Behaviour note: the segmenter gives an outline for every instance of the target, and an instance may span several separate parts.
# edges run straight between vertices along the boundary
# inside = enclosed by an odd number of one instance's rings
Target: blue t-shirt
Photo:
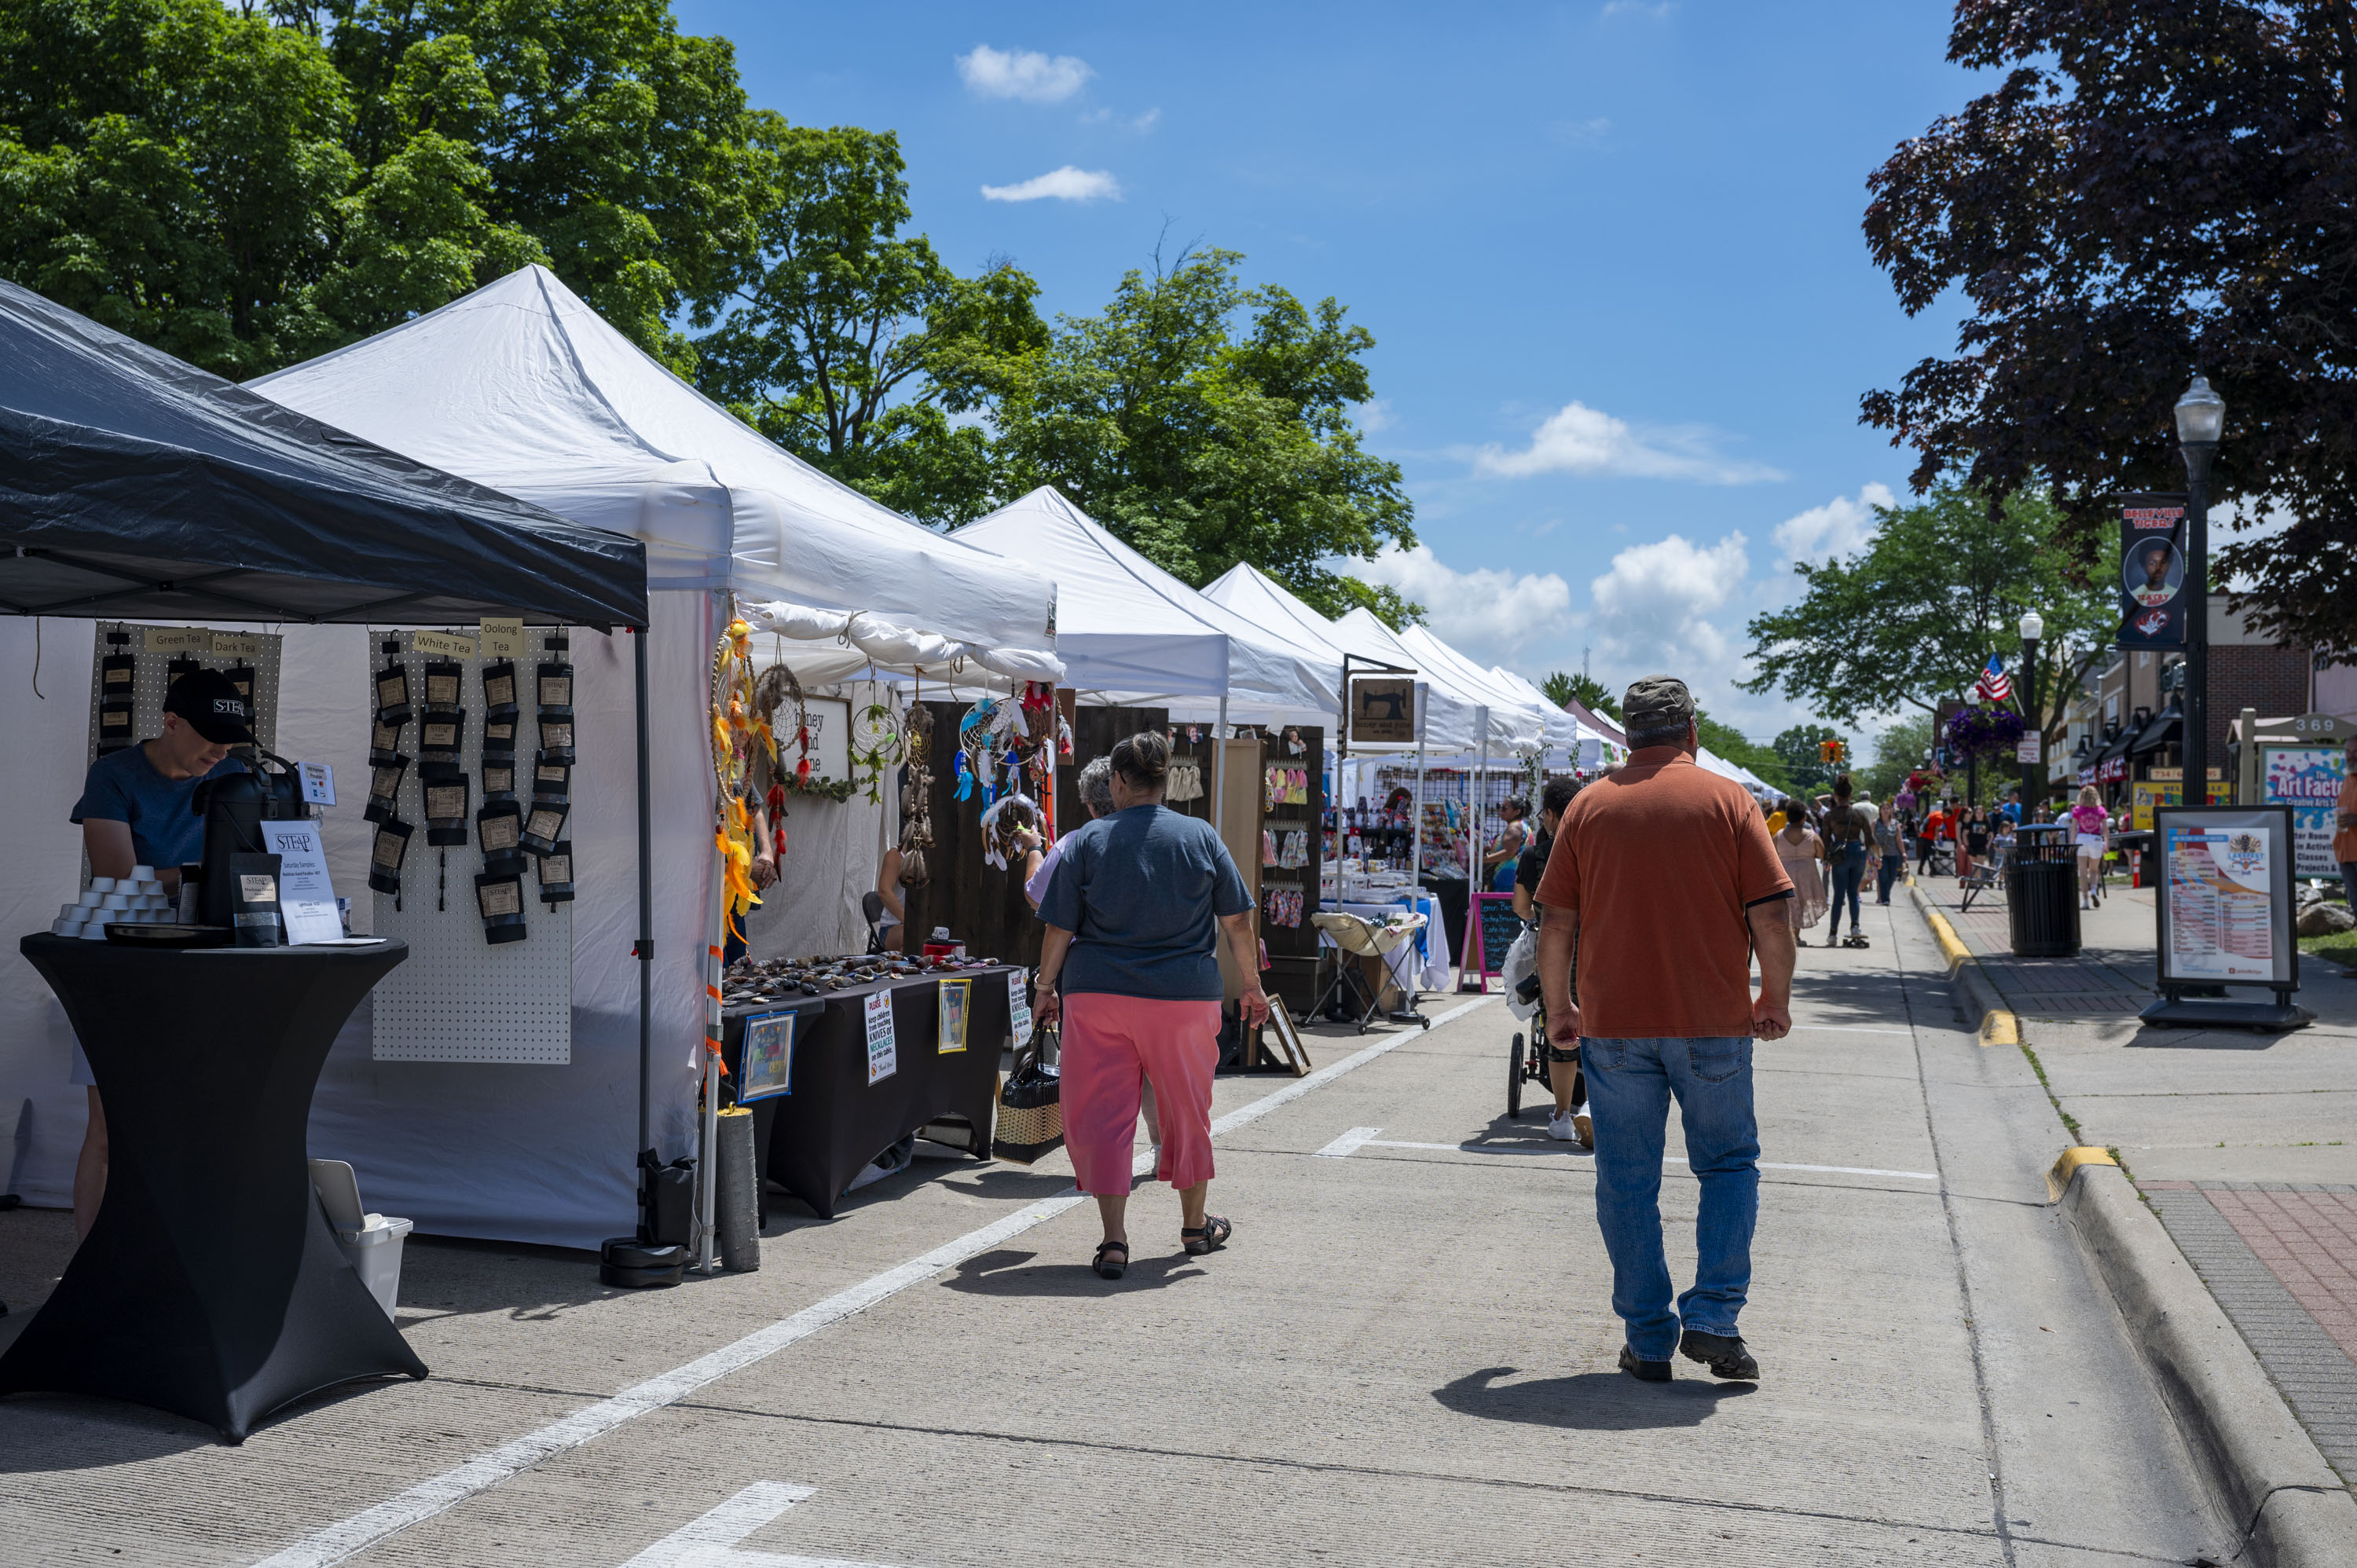
[[[1224,989],[1216,956],[1219,930],[1216,918],[1250,910],[1252,897],[1211,824],[1156,804],[1137,805],[1088,823],[1061,841],[1062,854],[1038,911],[1044,921],[1075,935],[1060,983],[1065,994],[1093,993],[1169,1000],[1221,1000]]]
[[[70,821],[78,825],[87,819],[124,822],[130,825],[136,863],[165,870],[200,860],[204,822],[192,811],[193,796],[204,778],[241,769],[244,764],[226,757],[208,775],[176,780],[166,779],[148,759],[144,743],[123,748],[93,763],[87,773],[84,791],[73,809]]]

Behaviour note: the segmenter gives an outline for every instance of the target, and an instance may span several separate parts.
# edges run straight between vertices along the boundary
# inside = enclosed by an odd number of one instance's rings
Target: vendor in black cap
[[[110,754],[92,764],[70,820],[83,828],[85,851],[93,877],[128,878],[137,865],[152,866],[169,892],[177,892],[180,865],[200,856],[204,824],[191,808],[199,783],[224,768],[231,746],[253,743],[251,705],[223,672],[199,669],[175,680],[165,697],[162,736]],[[78,1238],[86,1235],[97,1213],[107,1173],[107,1137],[100,1100],[87,1059],[77,1043],[74,1048],[72,1081],[88,1089],[89,1122],[72,1187]]]

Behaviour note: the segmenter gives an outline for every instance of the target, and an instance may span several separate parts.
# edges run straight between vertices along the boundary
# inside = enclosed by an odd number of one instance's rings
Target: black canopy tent
[[[588,527],[393,453],[188,365],[14,285],[0,280],[0,613],[246,621],[441,624],[498,610],[605,629],[647,624],[645,548],[637,541]]]
[[[640,1009],[640,1148],[651,1147],[651,844],[645,549],[639,541],[587,526],[380,447],[190,366],[3,279],[0,283],[0,614],[108,618],[439,626],[492,614],[633,633],[637,745]]]

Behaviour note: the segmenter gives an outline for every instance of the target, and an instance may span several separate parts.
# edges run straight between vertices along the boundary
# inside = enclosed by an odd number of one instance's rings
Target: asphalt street
[[[1688,1361],[1667,1387],[1622,1376],[1587,1156],[1545,1139],[1541,1111],[1505,1117],[1508,1010],[1493,999],[1428,1031],[1310,1034],[1318,1078],[1223,1078],[1215,1209],[1237,1223],[1225,1252],[1185,1257],[1168,1190],[1146,1189],[1131,1208],[1137,1259],[1118,1284],[1089,1273],[1094,1209],[1069,1199],[1069,1169],[928,1160],[859,1192],[832,1224],[783,1199],[759,1271],[640,1294],[605,1290],[578,1256],[489,1244],[412,1243],[400,1320],[432,1379],[340,1391],[277,1417],[237,1449],[188,1423],[128,1405],[38,1396],[0,1401],[0,1563],[229,1564],[902,1565],[1501,1563],[2112,1564],[2228,1561],[2234,1550],[2041,1179],[2067,1135],[2019,1050],[1983,1048],[1956,1021],[1940,961],[1913,909],[1869,908],[1870,950],[1803,950],[1793,1036],[1757,1052],[1765,1169],[1747,1336],[1764,1369],[1760,1385],[1720,1384]],[[63,1262],[70,1228],[61,1214],[0,1214],[0,1336],[20,1324]],[[1695,1183],[1673,1162],[1663,1185],[1674,1270],[1691,1269]]]

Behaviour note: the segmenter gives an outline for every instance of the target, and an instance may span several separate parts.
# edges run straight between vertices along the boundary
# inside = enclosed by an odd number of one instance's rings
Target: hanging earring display
[[[512,799],[487,802],[475,815],[477,836],[487,871],[521,871],[523,853],[522,842],[522,812],[521,805]]]
[[[428,830],[427,843],[443,847],[465,845],[468,842],[468,822],[469,787],[468,777],[462,773],[440,781],[427,777],[423,789]]]
[[[381,647],[388,663],[376,675],[376,717],[379,724],[393,726],[396,731],[414,715],[408,668],[400,660],[401,646],[397,639],[387,639]],[[389,750],[397,745],[397,735],[393,744],[383,748]]]
[[[537,668],[537,704],[541,750],[544,756],[570,765],[575,759],[574,666],[563,657],[570,646],[567,638],[560,631],[546,638],[545,651],[554,657],[540,663]]]
[[[369,796],[363,813],[365,820],[378,823],[392,822],[397,815],[397,794],[410,760],[405,757],[393,753],[387,761],[378,762],[372,757],[371,777]]]
[[[569,810],[566,802],[534,800],[527,817],[521,840],[522,846],[534,854],[545,855],[554,853],[565,831]]]
[[[402,891],[401,872],[408,842],[414,831],[412,825],[396,820],[379,822],[371,854],[368,884],[373,890],[397,897]]]
[[[109,646],[115,650],[101,658],[101,679],[99,753],[102,756],[128,745],[135,738],[134,719],[136,657],[127,651],[131,634],[118,631],[106,634]]]
[[[495,945],[526,940],[528,934],[524,916],[521,866],[513,871],[490,872],[475,876],[474,883],[487,940]]]
[[[568,840],[556,843],[553,852],[538,858],[539,896],[544,902],[552,906],[575,899],[572,845]]]

